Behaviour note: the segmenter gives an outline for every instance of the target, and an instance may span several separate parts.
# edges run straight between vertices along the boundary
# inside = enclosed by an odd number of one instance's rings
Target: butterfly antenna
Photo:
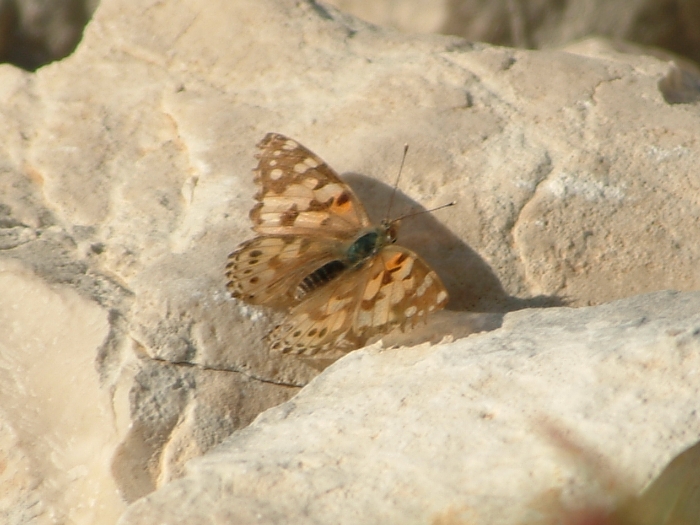
[[[407,218],[426,213],[430,213],[444,208],[449,207],[456,205],[457,201],[453,201],[448,203],[447,203],[431,209],[419,211],[403,215],[392,221],[393,222],[399,221]]]
[[[399,182],[404,164],[408,149],[408,146],[407,142],[404,146],[403,154],[399,170],[389,202],[386,217],[384,222],[389,222],[390,213],[392,208],[396,192],[397,192]]]

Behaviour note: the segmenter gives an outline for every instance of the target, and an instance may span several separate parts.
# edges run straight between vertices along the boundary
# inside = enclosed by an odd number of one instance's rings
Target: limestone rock
[[[388,0],[330,0],[330,4],[372,23],[395,28],[410,33],[441,33],[461,36],[469,40],[523,48],[549,48],[567,45],[573,41],[595,35],[618,41],[624,41],[662,48],[700,62],[700,5],[694,0],[581,0],[566,2],[555,0],[427,0],[406,0],[399,2]]]
[[[203,454],[266,409],[287,400],[318,374],[318,365],[269,353],[263,337],[275,321],[269,313],[237,303],[225,294],[223,270],[227,254],[250,235],[248,213],[253,201],[254,144],[268,131],[280,131],[306,144],[346,177],[375,219],[384,217],[404,142],[412,145],[394,207],[397,214],[458,200],[457,208],[404,221],[399,241],[421,253],[442,277],[451,295],[451,310],[425,329],[394,340],[415,344],[499,327],[503,314],[523,307],[597,304],[657,289],[698,289],[700,195],[696,173],[700,127],[693,83],[678,64],[646,56],[575,51],[528,52],[469,43],[454,37],[408,36],[371,26],[319,3],[281,0],[144,4],[128,0],[107,0],[99,6],[76,53],[33,74],[0,65],[0,261],[2,265],[2,347],[3,441],[13,453],[3,474],[3,518],[12,523],[59,520],[111,523],[122,507],[179,477],[189,459]],[[430,349],[381,354],[402,361]],[[76,506],[75,494],[86,494],[87,507]],[[30,364],[48,371],[33,377]]]
[[[289,402],[270,410],[212,452],[188,464],[187,475],[132,505],[119,525],[219,523],[299,523],[314,524],[447,523],[492,524],[549,523],[546,509],[537,504],[545,494],[560,493],[571,504],[604,500],[610,487],[595,487],[584,468],[568,459],[549,430],[552,426],[576,444],[592,450],[601,464],[624,480],[626,491],[639,492],[672,458],[700,436],[697,400],[700,393],[700,294],[660,292],[590,308],[529,309],[505,315],[501,329],[442,345],[384,350],[375,347],[357,351],[337,362]]]
[[[0,471],[0,515],[4,523],[89,523],[102,519],[113,523],[123,510],[124,503],[118,496],[115,483],[109,472],[112,452],[105,444],[117,441],[108,391],[103,388],[95,371],[96,352],[109,337],[108,311],[66,286],[52,286],[15,261],[0,258],[0,430],[0,448],[3,452]]]

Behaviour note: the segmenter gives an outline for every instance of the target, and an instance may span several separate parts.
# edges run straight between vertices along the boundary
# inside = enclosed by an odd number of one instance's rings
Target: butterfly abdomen
[[[339,260],[334,260],[325,264],[307,276],[300,282],[295,291],[295,298],[299,300],[312,291],[328,283],[348,268],[346,264]]]

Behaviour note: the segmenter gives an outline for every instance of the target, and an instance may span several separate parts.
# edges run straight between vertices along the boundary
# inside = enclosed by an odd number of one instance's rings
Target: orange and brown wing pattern
[[[401,246],[392,245],[386,247],[378,253],[369,270],[369,277],[360,303],[354,315],[353,331],[365,334],[369,337],[387,331],[387,327],[399,326],[403,329],[409,325],[413,326],[420,320],[425,320],[428,314],[444,308],[450,298],[438,275],[417,254]]]
[[[272,332],[270,336],[273,351],[310,356],[334,350],[350,350],[363,346],[372,336],[388,332],[396,327],[404,328],[426,318],[428,314],[441,309],[447,304],[448,294],[436,273],[419,256],[407,249],[395,245],[385,247],[365,266],[357,270],[348,271],[342,278],[310,295],[306,300],[292,309],[286,321]]]
[[[336,254],[339,250],[338,241],[334,239],[293,236],[260,236],[244,242],[230,255],[226,266],[227,288],[233,297],[255,305],[263,305],[275,308],[284,308],[293,306],[301,299],[296,292],[299,283],[316,269],[336,258]]]
[[[258,145],[260,152],[255,181],[262,187],[256,196],[258,202],[250,212],[254,230],[265,235],[303,235],[348,238],[362,228],[371,224],[361,203],[349,186],[321,159],[296,141],[277,133],[268,133]]]

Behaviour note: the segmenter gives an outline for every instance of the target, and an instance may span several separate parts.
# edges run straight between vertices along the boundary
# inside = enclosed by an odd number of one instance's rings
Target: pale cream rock
[[[0,258],[0,425],[0,449],[4,451],[0,469],[0,515],[5,523],[113,523],[125,507],[110,471],[111,452],[117,441],[109,392],[103,389],[95,365],[96,354],[108,337],[109,327],[107,311],[67,286],[51,286],[19,263]]]
[[[451,296],[451,310],[426,327],[425,335],[403,334],[413,344],[499,327],[504,312],[531,306],[598,304],[639,293],[665,289],[694,290],[700,286],[700,260],[699,115],[691,95],[694,87],[671,61],[616,52],[524,51],[468,43],[453,37],[404,35],[368,25],[319,3],[278,0],[141,3],[130,0],[104,0],[74,55],[30,74],[0,65],[0,258],[3,264],[22,264],[35,293],[18,294],[12,278],[0,292],[20,312],[45,312],[36,305],[69,292],[92,307],[47,310],[42,320],[51,326],[74,327],[72,337],[56,338],[54,355],[83,359],[93,376],[75,378],[58,365],[42,397],[20,396],[3,408],[3,442],[14,444],[12,464],[22,469],[31,459],[22,449],[20,408],[43,423],[51,387],[89,416],[83,434],[96,454],[67,461],[37,455],[56,498],[44,497],[33,470],[12,491],[5,509],[26,509],[22,501],[44,501],[77,523],[91,523],[75,513],[72,489],[92,479],[86,502],[116,510],[181,476],[188,460],[205,453],[267,408],[285,401],[319,372],[320,365],[271,354],[263,336],[280,319],[227,297],[223,268],[228,254],[251,234],[248,213],[254,202],[255,143],[269,131],[282,132],[312,149],[350,182],[375,220],[385,217],[404,142],[411,145],[392,215],[458,200],[457,207],[403,221],[398,241],[422,255],[441,277]],[[380,354],[375,376],[352,375],[355,389],[391,384],[404,361],[417,353],[451,354],[452,347]],[[61,456],[73,434],[59,424],[54,442],[35,434],[38,448]],[[106,468],[71,485],[62,469],[86,459]],[[367,419],[381,419],[384,399],[409,390],[405,386],[365,401]],[[101,312],[100,337],[81,333],[86,310]],[[608,399],[604,390],[584,412],[583,431],[596,426],[595,407]],[[11,310],[4,313],[20,333],[33,333],[33,322]],[[566,378],[543,381],[541,397],[552,400]],[[471,412],[452,421],[461,429],[464,421],[482,430],[480,419]],[[478,353],[461,372],[490,369]],[[16,396],[16,377],[2,379],[0,393]],[[465,378],[443,376],[445,390],[461,388]],[[326,399],[318,413],[336,413],[335,399]],[[525,341],[537,336],[525,324],[517,330]],[[340,410],[347,433],[358,423]],[[398,468],[387,480],[399,482],[408,473]],[[519,376],[521,362],[509,369],[511,383]],[[457,465],[467,452],[449,448]],[[470,474],[493,464],[468,463]],[[299,429],[285,429],[291,448]],[[652,439],[640,453],[658,450]],[[373,354],[351,355],[349,364]],[[181,495],[188,502],[199,488]],[[365,509],[382,508],[377,498]]]
[[[425,524],[452,517],[447,523],[505,525],[548,522],[546,511],[537,504],[546,495],[560,493],[566,504],[606,502],[611,490],[636,494],[678,453],[696,441],[700,432],[697,404],[700,388],[700,293],[659,292],[589,308],[530,309],[507,314],[500,329],[441,345],[394,349],[366,348],[335,363],[291,401],[265,412],[248,428],[238,432],[218,448],[189,464],[186,475],[129,507],[119,525],[226,523],[387,524]],[[579,464],[551,434],[558,430],[574,444],[592,452],[599,466]],[[596,485],[596,467],[612,473],[624,484],[616,488]]]
[[[461,36],[468,40],[522,48],[550,48],[566,45],[573,41],[597,35],[613,40],[632,42],[666,49],[700,62],[700,4],[694,0],[580,0],[565,2],[556,0],[330,0],[329,3],[368,22],[397,29],[407,33],[441,33]]]

